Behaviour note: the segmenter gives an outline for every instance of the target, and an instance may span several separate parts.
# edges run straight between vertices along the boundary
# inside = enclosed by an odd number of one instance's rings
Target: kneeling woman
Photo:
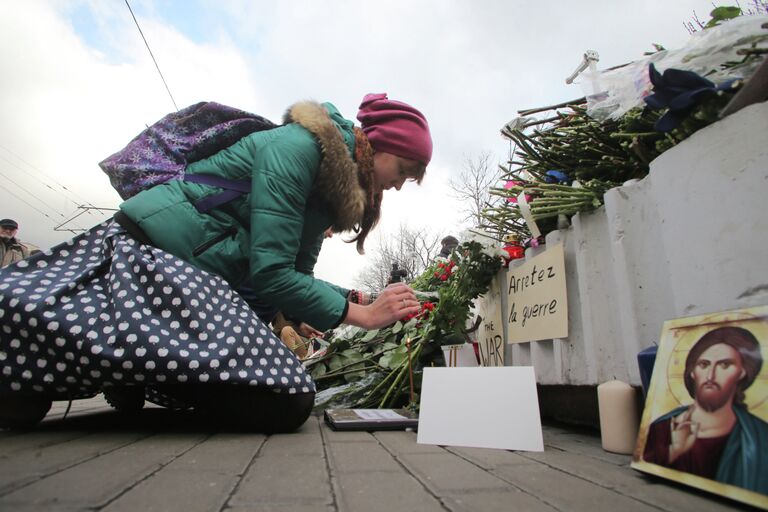
[[[164,405],[207,409],[250,429],[271,432],[295,430],[306,420],[313,406],[315,385],[294,354],[282,344],[235,289],[244,286],[262,303],[323,330],[343,323],[378,329],[418,310],[418,300],[404,283],[388,287],[371,305],[361,305],[346,300],[348,291],[312,277],[325,230],[354,231],[359,253],[366,237],[378,221],[383,190],[400,188],[407,179],[421,182],[433,148],[425,116],[412,107],[379,94],[365,96],[358,115],[362,128],[343,118],[333,105],[308,102],[292,105],[280,127],[251,134],[210,157],[187,166],[186,175],[206,174],[230,180],[251,180],[251,192],[200,213],[199,203],[222,192],[217,186],[176,179],[143,191],[122,204],[116,218],[45,252],[0,271],[0,427],[26,427],[42,419],[53,401],[87,397],[103,391],[119,403],[132,393]]]

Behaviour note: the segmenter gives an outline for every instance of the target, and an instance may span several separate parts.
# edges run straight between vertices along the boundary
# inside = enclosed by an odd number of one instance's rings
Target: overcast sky
[[[128,0],[179,108],[204,100],[216,101],[279,120],[284,110],[296,100],[313,99],[333,102],[351,120],[364,93],[385,92],[422,110],[431,124],[435,149],[425,182],[386,193],[380,230],[385,233],[404,223],[429,227],[439,235],[461,231],[461,205],[451,198],[446,183],[460,171],[467,159],[489,151],[494,163],[505,161],[509,148],[498,130],[521,109],[547,105],[583,96],[582,86],[563,82],[579,63],[585,50],[598,51],[601,69],[637,59],[656,42],[672,49],[683,45],[689,36],[682,23],[695,16],[706,20],[713,3],[704,0],[550,1],[492,0],[296,0]],[[125,145],[136,133],[175,108],[123,0],[2,0],[0,14],[0,218],[12,217],[22,226],[18,237],[46,248],[72,236],[53,228],[76,213],[79,203],[114,208],[121,202],[97,163]],[[320,277],[349,287],[366,261],[350,245],[336,237],[326,243],[315,273]],[[106,218],[107,213],[86,213],[65,226],[86,228]]]

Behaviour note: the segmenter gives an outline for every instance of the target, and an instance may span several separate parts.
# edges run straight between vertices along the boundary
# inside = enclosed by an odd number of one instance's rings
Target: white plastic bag
[[[651,93],[652,86],[648,74],[649,63],[653,63],[659,72],[671,68],[692,71],[717,84],[733,78],[748,79],[760,63],[759,61],[723,70],[721,65],[730,61],[740,61],[743,57],[735,53],[742,48],[749,48],[754,42],[768,44],[768,31],[760,26],[768,21],[768,16],[761,16],[743,16],[723,23],[715,27],[694,33],[684,47],[673,50],[664,50],[616,69],[598,71],[596,78],[588,73],[582,74],[583,87],[587,90],[588,115],[599,120],[618,119],[633,108],[643,106],[643,98]],[[595,95],[592,91],[595,81],[599,86],[600,92]]]

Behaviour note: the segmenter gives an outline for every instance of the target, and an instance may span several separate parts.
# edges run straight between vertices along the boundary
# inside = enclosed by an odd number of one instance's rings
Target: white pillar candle
[[[616,379],[599,385],[597,389],[602,446],[605,451],[623,454],[631,454],[634,450],[639,426],[639,422],[636,390],[629,385]]]

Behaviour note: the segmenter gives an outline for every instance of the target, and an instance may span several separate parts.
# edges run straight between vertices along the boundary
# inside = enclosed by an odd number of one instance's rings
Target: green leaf
[[[395,368],[400,365],[407,356],[407,350],[404,344],[395,349],[383,355],[379,361],[379,364],[387,368]]]
[[[345,350],[350,347],[350,340],[346,339],[342,339],[336,338],[329,346],[329,352],[337,352]]]
[[[361,361],[363,358],[362,354],[356,350],[352,349],[348,349],[341,353],[340,357],[344,359],[344,365],[350,364],[357,361]]]
[[[380,358],[378,362],[381,366],[385,368],[389,368],[390,367],[390,363],[392,356],[393,352],[387,352]]]
[[[394,353],[389,353],[384,355],[379,362],[380,365],[385,368],[390,369],[395,367],[396,365],[392,362],[395,355]]]
[[[358,372],[344,373],[344,379],[348,382],[359,379],[365,375],[365,371],[361,369],[365,366],[362,362],[363,356],[359,352],[352,350],[348,350],[341,354],[343,360],[344,372],[357,369],[362,370]],[[361,362],[358,364],[353,364],[357,362]]]
[[[711,19],[705,26],[705,28],[710,28],[724,21],[735,18],[742,14],[741,8],[734,6],[719,6],[710,12]]]
[[[390,368],[395,368],[401,365],[407,358],[407,353],[404,349],[402,352],[398,351],[393,351],[392,356],[390,360]]]
[[[374,330],[369,331],[363,336],[362,341],[364,342],[368,342],[372,340],[378,335],[379,331],[378,329],[374,329]]]
[[[418,321],[418,319],[416,318],[412,318],[402,327],[407,330],[408,330],[415,327],[415,326]]]
[[[392,328],[392,333],[396,334],[400,332],[402,330],[403,326],[402,322],[401,321],[397,321]]]
[[[335,356],[329,359],[327,363],[329,371],[332,372],[336,371],[344,365],[344,360],[343,356],[339,355],[335,355]]]
[[[311,374],[311,376],[316,379],[326,374],[327,372],[326,366],[323,364],[318,364],[312,369]]]
[[[361,368],[361,371],[357,372],[355,372],[347,373],[343,376],[346,382],[350,382],[362,379],[364,376],[365,378],[365,373]]]
[[[378,355],[389,351],[390,350],[395,349],[398,345],[392,342],[387,342],[377,345],[373,350],[373,355]]]

